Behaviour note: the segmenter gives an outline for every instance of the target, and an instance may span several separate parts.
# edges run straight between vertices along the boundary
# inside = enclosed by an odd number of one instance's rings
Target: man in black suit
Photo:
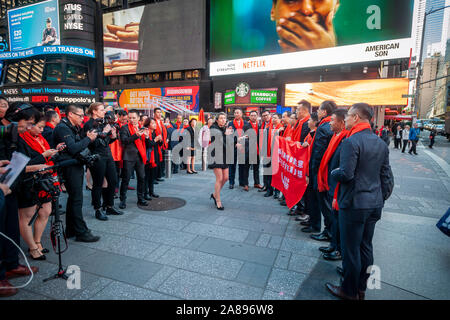
[[[56,147],[53,137],[53,132],[55,128],[59,123],[60,122],[60,118],[57,112],[52,110],[50,110],[45,113],[46,123],[46,125],[43,131],[42,136],[46,139],[49,144],[51,148],[55,149]]]
[[[139,114],[137,110],[130,110],[128,116],[129,125],[123,125],[120,131],[120,139],[123,149],[123,168],[122,181],[120,189],[120,209],[126,209],[126,195],[132,172],[135,170],[137,177],[137,187],[138,205],[147,206],[148,202],[144,198],[145,174],[145,168],[146,156],[145,143],[142,138],[143,136],[148,135],[148,129],[139,129]],[[137,146],[141,143],[140,147]]]
[[[260,183],[260,175],[259,171],[260,161],[260,144],[259,146],[260,141],[259,141],[261,125],[258,122],[258,113],[255,111],[251,111],[250,114],[250,119],[249,123],[252,128],[254,129],[256,137],[256,142],[257,148],[256,153],[256,162],[250,163],[250,165],[253,171],[254,187],[254,188],[258,189],[262,189],[263,187]]]
[[[323,241],[331,241],[331,202],[325,193],[319,193],[317,177],[321,161],[333,135],[334,134],[330,127],[331,115],[337,107],[333,101],[325,101],[319,106],[318,115],[320,122],[315,134],[312,146],[309,167],[309,182],[312,187],[312,197],[311,202],[307,205],[311,205],[310,226],[302,229],[303,232],[309,233],[321,231],[321,212],[324,217],[324,221],[325,227],[323,233],[311,235],[314,240]]]
[[[389,151],[387,145],[371,131],[370,123],[373,113],[369,105],[362,103],[354,105],[349,111],[345,121],[347,130],[350,130],[349,137],[343,142],[340,157],[340,166],[331,172],[331,176],[340,183],[336,201],[339,208],[339,221],[343,262],[343,281],[341,286],[337,286],[327,283],[326,287],[329,292],[342,299],[364,299],[370,273],[369,268],[374,264],[372,243],[376,222],[380,219],[385,200],[389,198],[394,186],[394,180],[389,161]]]
[[[248,164],[249,148],[248,139],[245,138],[245,132],[251,128],[251,126],[248,122],[243,119],[243,112],[239,109],[235,109],[234,114],[235,119],[229,122],[227,127],[233,129],[234,135],[234,163],[229,165],[230,190],[234,188],[235,180],[236,166],[239,162],[239,185],[244,188],[244,191],[249,191],[248,183],[249,173],[249,169],[250,165]]]

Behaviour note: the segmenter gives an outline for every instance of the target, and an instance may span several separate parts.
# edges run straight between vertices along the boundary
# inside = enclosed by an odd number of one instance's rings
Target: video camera
[[[87,148],[82,151],[78,153],[75,157],[76,160],[80,163],[87,166],[88,167],[92,167],[96,161],[97,161],[100,159],[100,155],[96,154],[92,154],[90,150]]]
[[[105,127],[109,124],[113,129],[114,127],[118,133],[120,129],[120,128],[118,124],[116,123],[115,116],[114,112],[110,111],[106,113],[104,118],[94,119],[93,128],[98,134],[100,138],[104,139],[107,137],[112,135],[112,133],[110,130],[108,133],[104,133],[103,131]]]

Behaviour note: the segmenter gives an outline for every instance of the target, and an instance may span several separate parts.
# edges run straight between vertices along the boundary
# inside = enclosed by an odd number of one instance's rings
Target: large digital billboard
[[[206,64],[205,44],[206,6],[205,0],[171,0],[149,4],[144,6],[103,14],[104,50],[104,56],[105,76],[168,71],[205,68]]]
[[[380,79],[347,81],[325,82],[307,83],[287,84],[285,94],[285,107],[292,107],[297,106],[298,102],[304,99],[308,101],[314,106],[319,106],[324,100],[332,100],[336,102],[338,106],[350,106],[356,103],[364,102],[374,106],[394,106],[407,105],[409,99],[402,97],[408,94],[409,88],[409,80],[406,78],[395,78],[393,79]]]
[[[135,109],[149,109],[152,105],[152,99],[155,97],[165,97],[186,102],[186,108],[194,112],[200,112],[199,101],[200,86],[188,86],[186,87],[170,87],[156,88],[134,89],[127,89],[119,91],[118,96],[118,104],[123,108],[127,108],[128,110]]]
[[[211,54],[210,75],[214,76],[291,69],[348,63],[394,59],[409,57],[413,46],[413,21],[418,15],[414,0],[253,0],[211,0],[211,30],[210,34]]]
[[[58,0],[49,0],[43,2],[8,10],[7,14],[10,45],[10,50],[15,51],[27,49],[39,46],[45,46],[60,45],[59,13]]]

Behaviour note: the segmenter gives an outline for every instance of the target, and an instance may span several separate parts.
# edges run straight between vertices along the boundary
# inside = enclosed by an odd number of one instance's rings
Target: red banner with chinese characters
[[[308,149],[302,147],[296,142],[288,141],[284,138],[280,137],[276,137],[272,157],[272,186],[282,192],[285,197],[287,206],[291,208],[297,204],[302,199],[307,187],[305,170],[308,163]]]

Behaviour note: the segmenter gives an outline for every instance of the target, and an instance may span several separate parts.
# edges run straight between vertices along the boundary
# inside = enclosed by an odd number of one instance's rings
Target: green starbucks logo
[[[247,96],[250,91],[250,85],[244,82],[240,82],[237,86],[235,92],[236,90],[236,94],[240,97],[244,97]]]

